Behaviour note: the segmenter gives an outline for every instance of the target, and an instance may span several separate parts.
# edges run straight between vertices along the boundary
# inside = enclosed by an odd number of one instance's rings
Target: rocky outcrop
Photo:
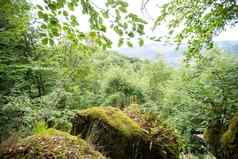
[[[206,140],[209,146],[210,151],[218,158],[216,159],[238,159],[238,114],[237,112],[231,120],[228,129],[225,129],[219,121],[214,121],[212,122],[204,133],[205,140]]]
[[[59,131],[52,129],[48,129],[42,133],[27,137],[27,138],[21,140],[14,144],[3,147],[2,152],[0,158],[5,159],[106,159],[103,155],[98,152],[94,150],[83,140],[77,137],[71,135],[67,133]]]
[[[72,135],[79,135],[91,144],[95,146],[95,149],[103,153],[107,157],[113,159],[174,159],[178,158],[179,154],[179,145],[175,137],[171,135],[171,140],[165,139],[162,135],[165,130],[161,128],[157,127],[156,133],[152,133],[145,129],[139,124],[125,113],[119,109],[111,107],[94,107],[79,112],[75,116],[72,121],[73,128],[72,129]]]

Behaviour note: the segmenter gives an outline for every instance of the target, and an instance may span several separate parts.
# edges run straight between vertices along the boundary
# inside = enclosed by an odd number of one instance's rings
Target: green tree
[[[126,1],[122,0],[117,1],[113,0],[107,0],[102,3],[104,7],[100,7],[92,1],[88,0],[60,0],[56,1],[52,0],[44,0],[44,4],[40,4],[36,5],[38,17],[42,20],[41,27],[42,42],[45,44],[54,44],[53,38],[58,38],[63,35],[71,42],[76,45],[80,44],[83,45],[87,45],[89,41],[94,44],[98,47],[105,48],[111,47],[112,42],[106,35],[107,30],[110,29],[117,35],[120,37],[118,43],[119,46],[126,44],[131,47],[133,45],[130,41],[130,39],[137,36],[140,45],[143,45],[143,39],[140,37],[145,34],[144,31],[144,25],[147,23],[141,18],[139,16],[128,11],[128,4]],[[78,18],[75,12],[76,9],[78,14],[84,15],[89,17],[88,21],[90,29],[90,32],[84,32],[80,30]],[[107,25],[109,21],[111,24]]]
[[[165,62],[160,59],[154,63],[149,63],[149,65],[145,65],[146,77],[147,75],[149,79],[148,83],[149,83],[147,92],[149,92],[148,97],[149,95],[149,99],[155,102],[157,102],[158,105],[163,98],[163,96],[164,90],[166,86],[168,81],[171,77],[172,71],[173,73],[172,68],[169,67]]]
[[[213,47],[213,37],[217,35],[221,32],[225,30],[229,26],[233,26],[237,23],[238,15],[238,5],[236,0],[195,0],[197,1],[189,0],[172,0],[165,4],[161,8],[161,12],[156,21],[154,27],[157,27],[165,23],[167,26],[169,35],[168,36],[169,38],[178,44],[182,44],[184,42],[188,43],[187,59],[194,57],[198,59],[203,55],[200,52],[202,48],[209,48]],[[157,40],[157,37],[153,38]]]
[[[203,56],[205,56],[199,64],[195,64],[189,67],[182,68],[172,79],[165,90],[165,96],[162,103],[161,115],[170,120],[186,138],[188,142],[191,142],[191,136],[194,133],[202,133],[211,124],[215,122],[219,122],[221,127],[226,129],[230,120],[238,110],[237,99],[238,94],[237,89],[237,58],[230,55],[221,55],[220,50],[212,49]],[[197,145],[191,145],[191,148]],[[198,150],[198,147],[192,150]]]
[[[54,44],[54,38],[59,38],[63,35],[74,44],[87,45],[89,41],[93,43],[98,47],[106,48],[111,47],[112,43],[110,39],[106,34],[108,30],[111,30],[119,36],[118,45],[120,46],[126,44],[130,47],[134,46],[131,40],[133,38],[137,38],[140,45],[144,44],[143,38],[145,33],[144,29],[147,24],[148,23],[136,14],[130,13],[128,10],[128,3],[124,0],[117,1],[113,0],[107,0],[103,1],[103,7],[99,6],[92,1],[88,0],[78,1],[80,0],[62,0],[58,1],[50,0],[44,0],[44,4],[40,4],[36,5],[36,10],[38,17],[42,20],[40,29],[43,44]],[[232,26],[236,24],[238,6],[236,0],[226,0],[222,1],[218,0],[200,0],[196,1],[188,0],[172,0],[162,6],[161,13],[158,17],[155,22],[154,28],[167,23],[168,33],[167,39],[168,38],[180,45],[184,42],[188,43],[187,59],[194,58],[198,60],[203,56],[200,52],[202,48],[213,48],[213,37],[226,29],[227,26]],[[89,21],[90,31],[86,32],[81,31],[78,22],[78,18],[75,14],[76,9],[79,14],[89,16]],[[142,1],[144,9],[150,0],[148,1]],[[156,36],[150,38],[157,41],[162,38]]]
[[[0,107],[1,119],[1,131],[0,129],[1,141],[3,136],[7,136],[10,129],[20,129],[21,118],[24,113],[27,112],[26,107],[21,106],[20,101],[18,105],[13,105],[9,104],[9,101],[12,101],[14,97],[18,96],[28,94],[28,96],[38,96],[42,91],[42,87],[37,87],[40,86],[41,75],[33,71],[31,65],[35,57],[34,46],[34,42],[31,37],[28,33],[29,25],[28,27],[29,19],[29,7],[27,1],[17,1],[8,0],[0,2],[0,97],[1,97],[0,101],[1,109]],[[22,98],[24,101],[27,97]],[[33,92],[33,88],[35,88]]]

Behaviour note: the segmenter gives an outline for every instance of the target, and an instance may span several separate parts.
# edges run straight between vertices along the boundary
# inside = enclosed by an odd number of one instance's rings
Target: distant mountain
[[[175,66],[180,64],[183,57],[183,55],[186,50],[186,45],[182,45],[177,51],[176,49],[176,45],[171,44],[157,43],[153,43],[145,45],[143,47],[125,48],[118,49],[117,51],[121,54],[125,55],[129,57],[135,57],[140,59],[153,61],[154,60],[157,58],[163,58],[170,64]],[[238,55],[238,41],[217,41],[216,43],[217,47],[222,49],[227,52]]]

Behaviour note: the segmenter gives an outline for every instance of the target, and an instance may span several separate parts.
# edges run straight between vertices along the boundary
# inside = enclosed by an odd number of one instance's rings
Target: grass
[[[40,121],[36,123],[33,128],[33,133],[36,134],[44,132],[47,130],[47,125],[44,121]]]

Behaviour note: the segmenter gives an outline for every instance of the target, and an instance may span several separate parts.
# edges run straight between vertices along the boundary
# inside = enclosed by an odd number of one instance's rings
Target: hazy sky
[[[227,31],[222,32],[218,37],[215,37],[215,40],[221,41],[222,40],[238,40],[238,26],[237,26],[233,28],[228,28]]]

